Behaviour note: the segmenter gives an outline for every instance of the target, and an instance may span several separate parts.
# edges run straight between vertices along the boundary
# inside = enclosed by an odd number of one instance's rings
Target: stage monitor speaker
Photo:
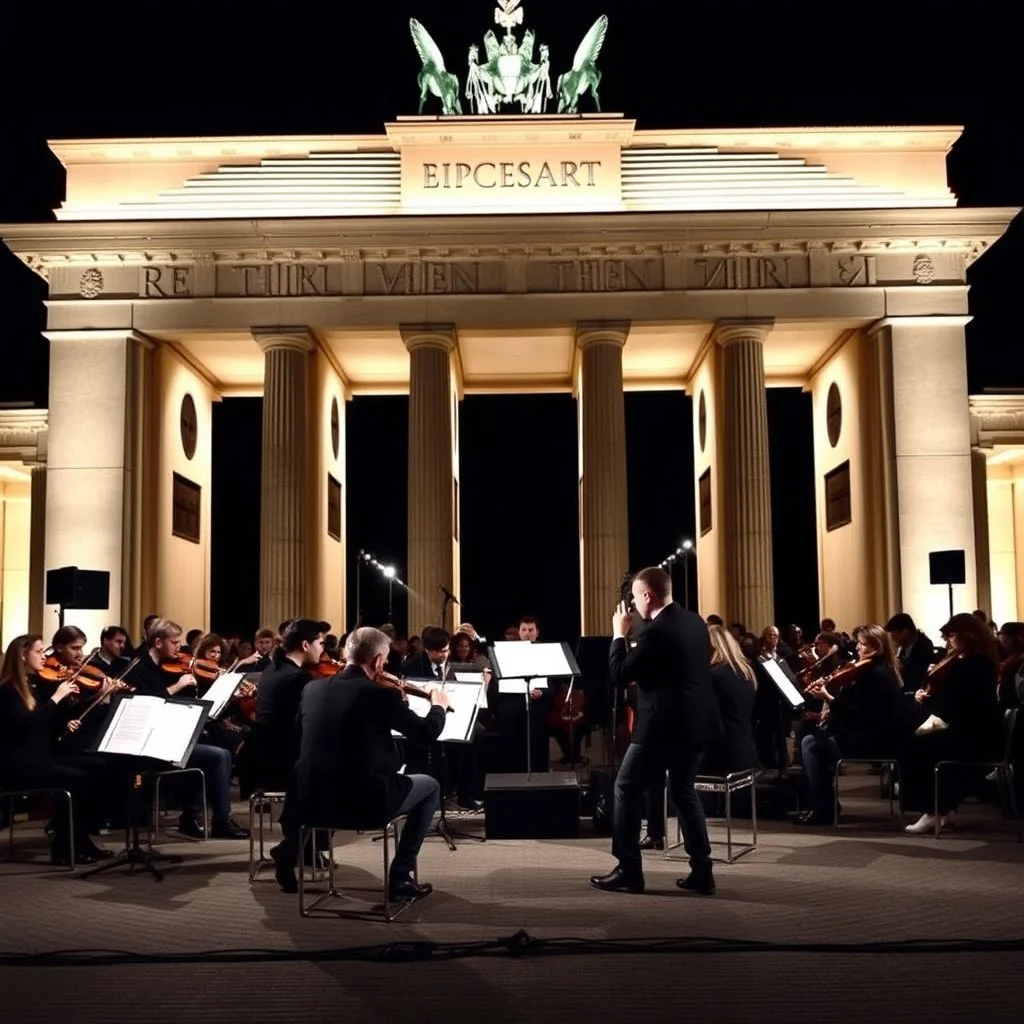
[[[930,583],[934,585],[962,585],[966,583],[965,550],[952,550],[929,552]]]
[[[110,572],[101,570],[82,570],[74,565],[46,571],[46,588],[45,599],[47,604],[58,605],[68,609],[95,610],[107,610],[109,606]]]
[[[487,839],[549,839],[578,838],[580,829],[580,785],[575,775],[566,773],[537,773],[531,776],[524,773],[489,774],[485,781],[485,834]]]

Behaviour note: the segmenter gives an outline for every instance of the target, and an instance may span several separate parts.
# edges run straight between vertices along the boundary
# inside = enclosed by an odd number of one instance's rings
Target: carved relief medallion
[[[187,392],[182,399],[180,411],[180,433],[183,450],[187,459],[191,460],[194,456],[197,448],[198,432],[197,412],[193,397]]]

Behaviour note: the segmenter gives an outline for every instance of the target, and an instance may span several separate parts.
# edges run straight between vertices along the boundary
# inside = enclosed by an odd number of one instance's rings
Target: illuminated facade
[[[0,227],[9,248],[50,283],[51,394],[45,459],[15,484],[45,496],[45,517],[33,514],[32,572],[68,564],[111,571],[111,612],[77,614],[90,634],[111,617],[134,626],[153,608],[184,622],[209,624],[211,414],[213,403],[239,395],[264,396],[261,620],[273,624],[302,609],[336,623],[345,622],[345,401],[357,393],[410,395],[409,540],[410,630],[433,620],[439,585],[459,592],[458,413],[463,394],[562,390],[579,398],[582,630],[602,634],[628,559],[623,389],[686,389],[694,399],[700,609],[759,626],[772,620],[771,514],[765,387],[802,387],[813,395],[821,610],[848,627],[903,607],[933,631],[946,613],[946,590],[929,583],[928,552],[964,548],[968,575],[956,601],[1008,620],[1024,608],[1024,403],[968,398],[964,345],[968,266],[1002,235],[1015,209],[958,209],[945,181],[945,156],[960,130],[947,127],[646,132],[620,116],[401,118],[379,136],[53,142],[67,170],[67,198],[55,224]],[[21,583],[31,619],[42,621],[41,582]]]

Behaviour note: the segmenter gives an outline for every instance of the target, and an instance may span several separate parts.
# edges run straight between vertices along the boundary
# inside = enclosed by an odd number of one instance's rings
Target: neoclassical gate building
[[[1013,398],[969,400],[966,379],[967,268],[1000,237],[1016,210],[957,208],[946,183],[945,156],[960,132],[954,127],[648,132],[621,116],[402,118],[377,136],[70,141],[51,143],[67,170],[66,200],[54,224],[0,227],[7,245],[49,284],[50,394],[44,457],[31,460],[32,565],[22,587],[29,620],[43,623],[42,569],[70,565],[111,572],[110,612],[75,613],[91,635],[111,618],[136,626],[153,609],[190,624],[209,623],[212,404],[236,396],[263,396],[260,618],[270,624],[301,611],[344,623],[347,486],[345,466],[345,403],[352,395],[409,393],[408,576],[411,630],[434,619],[438,586],[459,586],[459,402],[465,393],[568,391],[578,398],[582,631],[602,633],[628,557],[623,390],[685,388],[693,397],[700,607],[758,627],[772,620],[772,530],[767,447],[766,387],[801,387],[812,394],[822,612],[848,626],[904,608],[933,630],[946,614],[946,590],[929,582],[929,552],[962,548],[968,571],[956,604],[1014,619],[1024,598],[1024,402]]]

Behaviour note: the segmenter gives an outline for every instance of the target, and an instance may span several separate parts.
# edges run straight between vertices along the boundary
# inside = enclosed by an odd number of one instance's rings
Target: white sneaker
[[[936,816],[928,813],[923,813],[916,822],[905,827],[905,832],[911,834],[922,834],[930,832],[935,829],[936,821]],[[953,827],[955,823],[955,814],[951,812],[942,817],[939,823],[940,829]]]

